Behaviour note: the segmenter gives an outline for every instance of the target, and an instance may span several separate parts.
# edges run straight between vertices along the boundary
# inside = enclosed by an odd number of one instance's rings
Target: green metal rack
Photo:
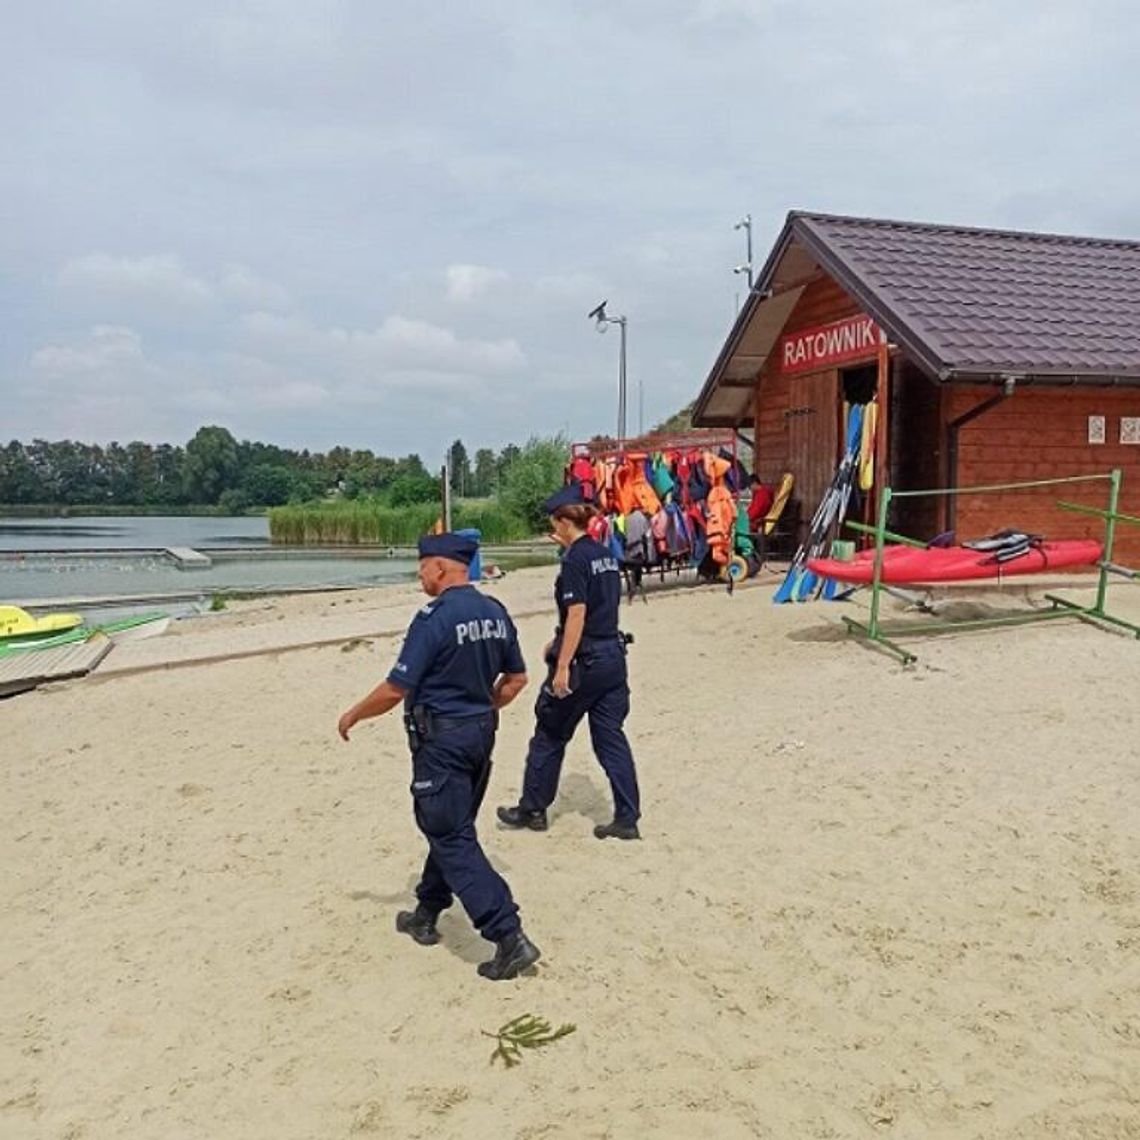
[[[1140,627],[1106,612],[1107,588],[1110,574],[1133,579],[1140,578],[1140,571],[1116,564],[1112,558],[1116,524],[1121,523],[1140,525],[1140,518],[1120,513],[1118,509],[1122,472],[1116,468],[1107,474],[957,488],[894,492],[889,486],[883,489],[880,499],[876,526],[872,527],[850,520],[844,525],[853,530],[875,536],[875,552],[869,620],[865,623],[846,616],[842,617],[848,632],[880,646],[897,656],[904,666],[916,661],[918,656],[897,644],[897,638],[968,629],[1024,624],[1073,616],[1092,624],[1105,623],[1125,629],[1140,639]],[[887,530],[886,522],[892,499],[986,493],[1090,482],[1107,482],[1109,486],[1107,510],[1061,501],[1057,507],[1066,511],[1090,515],[1105,520],[1105,533],[1095,602],[1087,607],[1049,593],[1045,595],[1053,608],[1009,616],[936,623],[906,628],[885,628],[879,617],[882,594],[886,588],[882,582],[883,551],[886,541],[921,547],[927,544]]]

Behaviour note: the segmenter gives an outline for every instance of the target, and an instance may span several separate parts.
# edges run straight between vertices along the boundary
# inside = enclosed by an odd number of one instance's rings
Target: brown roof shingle
[[[1140,385],[1140,242],[913,223],[792,211],[694,404],[693,423],[698,426],[738,426],[749,421],[751,389],[765,356],[773,346],[809,267],[821,267],[935,380],[991,383],[1012,376],[1029,382]]]
[[[792,212],[785,234],[801,242],[826,270],[941,379],[1003,373],[1110,380],[1140,377],[1140,243]]]

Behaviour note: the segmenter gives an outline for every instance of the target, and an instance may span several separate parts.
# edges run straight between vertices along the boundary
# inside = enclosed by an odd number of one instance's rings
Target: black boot
[[[537,831],[545,831],[549,827],[546,810],[528,810],[518,806],[505,807],[500,805],[497,809],[497,817],[501,823],[510,828],[519,829],[525,828]]]
[[[535,964],[541,956],[540,950],[531,943],[521,929],[498,942],[496,952],[492,959],[479,965],[476,971],[483,977],[493,980],[507,980],[515,977]]]
[[[611,837],[626,840],[633,840],[640,839],[640,834],[636,822],[623,821],[615,818],[611,823],[597,825],[594,829],[595,838],[603,839]]]
[[[423,905],[419,904],[414,912],[404,911],[398,912],[396,918],[396,928],[398,932],[406,933],[419,944],[425,946],[434,945],[441,940],[436,926],[438,915],[426,909]]]

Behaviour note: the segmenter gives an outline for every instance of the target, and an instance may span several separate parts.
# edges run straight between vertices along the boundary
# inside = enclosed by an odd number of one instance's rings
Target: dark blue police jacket
[[[609,549],[588,536],[583,536],[570,545],[563,554],[560,571],[555,584],[555,595],[559,613],[559,626],[564,627],[567,611],[570,605],[586,604],[586,617],[583,637],[599,639],[617,637],[622,588],[619,565]]]
[[[502,604],[470,585],[452,586],[422,607],[410,625],[398,658],[387,678],[391,683],[408,690],[405,707],[423,706],[442,717],[474,716],[491,711],[493,684],[502,673],[525,673],[516,627]]]

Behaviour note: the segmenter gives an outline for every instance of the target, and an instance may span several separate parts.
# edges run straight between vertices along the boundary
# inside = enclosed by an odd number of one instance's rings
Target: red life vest
[[[581,487],[583,498],[586,502],[593,503],[597,497],[594,468],[588,456],[578,456],[571,461],[569,474],[572,480],[576,481]]]

